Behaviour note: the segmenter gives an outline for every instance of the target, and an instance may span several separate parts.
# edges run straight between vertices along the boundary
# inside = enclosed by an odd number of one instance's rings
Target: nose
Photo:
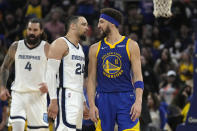
[[[89,29],[89,26],[86,26],[86,31],[90,30]]]
[[[100,28],[100,23],[98,23],[97,27]]]
[[[29,34],[33,34],[33,31],[29,30]]]

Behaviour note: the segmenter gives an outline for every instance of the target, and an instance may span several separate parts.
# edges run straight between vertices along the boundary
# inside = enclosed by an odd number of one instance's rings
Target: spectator
[[[29,3],[27,3],[26,12],[26,16],[25,14],[26,17],[31,16],[32,17],[33,16],[38,18],[42,18],[42,7],[40,3],[40,0],[29,0]]]
[[[56,39],[61,36],[63,36],[64,32],[64,25],[61,21],[60,18],[62,17],[63,13],[62,9],[60,8],[53,8],[50,13],[50,14],[49,18],[50,17],[49,21],[46,22],[44,27],[46,31],[47,30],[51,35],[51,41],[55,40]]]
[[[163,83],[161,83],[162,85],[161,84],[160,94],[161,98],[169,105],[170,105],[177,91],[175,90],[178,88],[176,84],[175,83],[176,76],[176,72],[172,70],[169,70],[167,74],[167,81]]]
[[[150,123],[149,124],[149,129],[152,131],[158,131],[160,128],[161,122],[159,108],[160,103],[158,98],[156,94],[150,93],[148,96],[148,105],[150,112],[150,114],[152,122]]]
[[[185,82],[187,82],[192,83],[193,79],[192,76],[193,78],[193,69],[194,71],[193,66],[191,55],[187,52],[183,52],[181,55],[180,63],[179,68],[180,79]]]
[[[174,62],[172,58],[171,60],[170,51],[169,53],[168,49],[164,48],[166,49],[163,49],[161,54],[161,58],[157,59],[157,60],[154,66],[154,71],[157,75],[158,73],[158,77],[161,83],[161,80],[165,79],[165,76],[169,69],[170,70],[176,70],[177,68],[177,64],[175,60]]]

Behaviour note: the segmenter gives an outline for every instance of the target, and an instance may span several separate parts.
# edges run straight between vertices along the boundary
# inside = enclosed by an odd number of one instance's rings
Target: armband
[[[140,89],[144,90],[144,82],[142,81],[137,81],[134,83],[134,87],[137,88],[142,88]]]
[[[56,76],[59,70],[60,60],[52,59],[48,59],[47,66],[46,79],[48,87],[48,88],[50,99],[57,99],[57,95],[56,93],[57,89],[56,82]]]

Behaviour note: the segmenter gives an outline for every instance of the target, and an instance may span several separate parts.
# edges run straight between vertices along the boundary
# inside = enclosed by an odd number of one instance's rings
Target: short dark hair
[[[67,34],[71,24],[73,23],[77,23],[79,18],[79,17],[83,17],[81,16],[77,16],[73,15],[68,17],[67,17],[65,21],[65,33]]]
[[[111,8],[104,8],[102,9],[101,9],[100,13],[103,14],[105,14],[113,18],[117,21],[118,21],[120,25],[121,24],[123,23],[123,16],[121,12],[115,9]]]
[[[33,23],[39,23],[40,27],[40,29],[43,29],[43,24],[41,20],[42,19],[37,18],[33,18],[31,19],[30,19],[28,23],[27,22],[27,26],[30,22]]]

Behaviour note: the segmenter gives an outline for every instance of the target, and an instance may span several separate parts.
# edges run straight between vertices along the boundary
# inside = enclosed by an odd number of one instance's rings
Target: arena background
[[[194,88],[194,80],[197,80],[196,74],[194,72],[196,68],[196,63],[194,55],[195,47],[195,37],[197,13],[197,0],[173,0],[171,9],[173,16],[167,19],[156,19],[153,14],[153,2],[150,0],[0,0],[0,66],[2,63],[5,55],[12,42],[25,38],[25,30],[26,23],[30,18],[37,17],[43,20],[45,32],[48,36],[48,42],[51,42],[57,38],[64,35],[64,21],[67,16],[74,15],[82,15],[87,18],[89,25],[88,39],[81,42],[84,47],[84,51],[87,57],[89,46],[99,40],[99,33],[97,27],[100,9],[106,7],[116,8],[122,12],[125,16],[124,23],[119,27],[121,34],[129,37],[137,41],[141,49],[142,69],[145,86],[143,97],[142,114],[140,119],[141,125],[147,127],[150,131],[169,130],[175,131],[178,125],[186,121],[186,125],[192,125],[192,128],[187,128],[188,131],[196,130],[196,117],[197,106],[192,106],[192,110],[190,110],[189,116],[192,116],[194,122],[190,123],[186,118],[190,105],[193,101],[197,100],[195,93],[197,89]],[[14,68],[13,66],[7,85],[9,89],[14,79]],[[86,68],[86,78],[87,76],[87,66]],[[181,126],[178,130],[182,130]],[[88,64],[88,59],[86,61]]]

